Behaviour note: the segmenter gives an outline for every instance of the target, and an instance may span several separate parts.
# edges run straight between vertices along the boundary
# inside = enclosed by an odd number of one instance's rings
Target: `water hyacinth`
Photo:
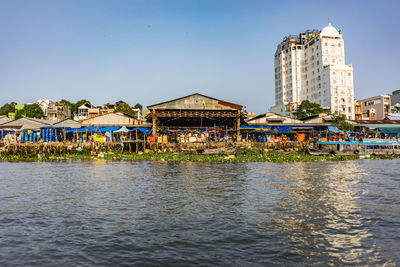
[[[7,161],[36,161],[59,160],[95,160],[99,159],[110,160],[124,160],[131,161],[144,160],[164,162],[178,162],[182,161],[195,162],[230,162],[234,163],[247,162],[274,162],[278,163],[291,162],[331,161],[339,161],[360,159],[359,155],[332,155],[314,156],[301,152],[276,152],[266,151],[262,149],[254,148],[248,148],[244,149],[238,149],[236,154],[226,155],[182,154],[184,153],[162,152],[134,153],[122,153],[118,150],[107,150],[103,149],[94,153],[87,153],[81,150],[75,150],[74,153],[60,153],[60,150],[55,153],[38,154],[26,153],[0,153],[0,160]],[[399,158],[400,155],[379,155],[381,156],[372,155],[370,159],[388,159]]]

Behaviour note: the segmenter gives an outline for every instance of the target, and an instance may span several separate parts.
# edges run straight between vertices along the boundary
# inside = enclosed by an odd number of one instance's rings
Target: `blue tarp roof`
[[[40,129],[44,129],[48,128],[53,129],[69,129],[72,127],[63,127],[49,126],[42,126],[44,127],[40,127]]]
[[[137,130],[141,131],[142,133],[147,135],[151,133],[152,129],[153,128],[145,127],[137,127],[129,131],[130,132]]]
[[[332,132],[336,132],[336,133],[341,131],[336,127],[334,126],[328,126],[328,130]]]
[[[88,127],[75,128],[71,128],[65,131],[68,133],[73,132],[111,132],[119,129],[119,127],[92,127],[88,126]]]
[[[246,125],[241,125],[240,128],[243,129],[267,129],[267,130],[271,129],[271,126],[262,126]]]
[[[292,131],[292,128],[289,126],[274,126],[274,130],[276,131],[283,132],[288,132]]]

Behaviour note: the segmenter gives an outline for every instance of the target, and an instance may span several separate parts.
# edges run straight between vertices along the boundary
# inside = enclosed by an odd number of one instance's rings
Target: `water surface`
[[[147,266],[162,265],[177,266],[212,265],[258,266],[273,265],[363,265],[400,264],[400,189],[399,160],[358,160],[342,162],[285,163],[248,163],[232,164],[210,163],[183,163],[88,161],[0,163],[0,265],[51,266],[132,265]]]

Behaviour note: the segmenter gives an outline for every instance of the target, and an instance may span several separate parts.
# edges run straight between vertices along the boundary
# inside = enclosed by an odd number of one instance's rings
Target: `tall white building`
[[[285,37],[282,43],[278,45],[274,58],[275,74],[275,104],[270,110],[274,112],[286,115],[290,115],[304,99],[312,102],[320,104],[324,108],[329,109],[333,112],[337,111],[340,113],[345,114],[348,119],[354,119],[354,99],[353,70],[352,65],[345,65],[344,41],[340,32],[330,24],[321,30],[308,31],[297,36],[291,36]]]

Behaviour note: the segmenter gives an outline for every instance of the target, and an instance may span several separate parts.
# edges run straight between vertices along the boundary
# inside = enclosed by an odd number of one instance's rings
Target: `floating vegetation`
[[[274,162],[278,163],[291,162],[335,161],[339,161],[360,159],[360,155],[338,155],[334,154],[330,155],[315,156],[309,155],[303,152],[283,152],[271,151],[267,149],[255,148],[239,148],[235,154],[227,155],[218,155],[188,154],[169,152],[163,152],[131,153],[122,151],[118,149],[112,149],[103,147],[87,146],[70,147],[64,146],[57,146],[53,147],[49,146],[35,147],[23,146],[16,148],[11,148],[0,152],[0,160],[7,161],[36,161],[59,160],[73,159],[88,160],[102,159],[109,160],[122,160],[135,161],[142,160],[166,162],[178,162],[182,161],[199,162],[230,162],[234,163],[247,162]],[[372,155],[370,159],[387,159],[400,158],[400,155]]]

